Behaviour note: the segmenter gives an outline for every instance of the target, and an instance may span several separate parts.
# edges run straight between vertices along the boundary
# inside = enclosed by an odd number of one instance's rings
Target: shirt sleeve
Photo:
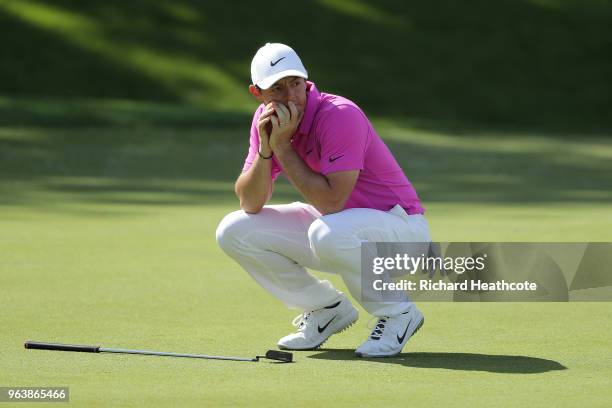
[[[369,128],[367,120],[364,115],[358,108],[348,105],[342,105],[333,111],[322,121],[320,137],[321,155],[320,172],[324,175],[335,172],[354,170],[363,170],[364,164],[365,153],[369,137]]]
[[[248,153],[243,166],[242,172],[246,172],[252,165],[258,153],[259,147],[259,139],[257,127],[257,123],[258,119],[262,112],[262,105],[255,112],[253,118],[250,130],[250,143]]]
[[[250,131],[250,137],[249,148],[247,156],[245,159],[242,171],[243,173],[249,170],[258,154],[259,148],[259,135],[257,127],[257,122],[260,116],[263,111],[264,107],[262,104],[255,112],[253,118]],[[281,169],[275,158],[273,157],[273,162],[271,168],[271,179],[275,181],[281,171]]]

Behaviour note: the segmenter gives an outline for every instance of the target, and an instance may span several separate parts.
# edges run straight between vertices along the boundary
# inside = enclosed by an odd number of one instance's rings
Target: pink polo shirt
[[[292,139],[292,145],[297,153],[313,171],[325,175],[339,171],[360,170],[356,184],[343,209],[356,208],[369,208],[387,211],[398,204],[406,210],[408,214],[423,214],[424,210],[415,190],[391,153],[360,108],[351,101],[343,97],[325,93],[319,93],[314,83],[307,81],[307,100],[304,115],[298,128]],[[256,123],[264,108],[263,103],[255,112],[251,127],[249,152],[244,164],[243,172],[249,169],[258,153],[259,139]],[[273,156],[271,177],[274,181],[283,168]]]

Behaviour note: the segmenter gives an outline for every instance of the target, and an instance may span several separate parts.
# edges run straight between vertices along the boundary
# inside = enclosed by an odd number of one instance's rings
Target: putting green
[[[245,147],[240,130],[174,129],[1,129],[0,277],[2,386],[69,386],[73,406],[352,406],[370,405],[405,406],[609,406],[612,402],[612,303],[481,304],[421,303],[427,322],[398,358],[379,360],[355,359],[352,352],[368,335],[366,313],[352,329],[330,339],[321,351],[295,352],[295,364],[225,362],[155,357],[24,350],[23,341],[32,340],[250,357],[274,347],[276,340],[292,329],[290,321],[296,314],[269,296],[215,246],[214,229],[224,214],[237,207],[230,189]],[[389,139],[424,198],[435,239],[446,240],[611,241],[612,219],[608,198],[610,142],[603,139],[583,141],[584,149],[563,163],[565,139],[546,138],[535,144],[520,136],[507,135],[494,160],[483,155],[481,171],[469,157],[478,156],[492,139],[480,135],[483,144],[470,149],[467,141],[441,134],[425,135],[399,126]],[[277,188],[277,202],[298,198],[285,183]],[[344,288],[336,275],[319,274]],[[419,153],[411,160],[410,149]]]

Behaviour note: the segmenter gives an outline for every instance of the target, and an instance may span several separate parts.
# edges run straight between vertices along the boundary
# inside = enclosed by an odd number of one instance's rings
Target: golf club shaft
[[[165,352],[142,350],[121,349],[117,348],[106,348],[100,347],[99,352],[126,354],[152,355],[161,356],[177,357],[192,358],[209,359],[220,360],[243,361],[257,361],[257,358],[225,357],[227,356],[215,356],[196,354],[183,353]]]
[[[105,348],[97,346],[83,345],[78,345],[27,341],[24,348],[31,349],[53,350],[62,351],[98,353],[104,352],[111,353],[131,354],[150,355],[175,357],[194,358],[207,359],[255,362],[259,360],[258,358],[225,357],[226,356],[214,356],[195,354],[182,353],[162,352],[143,350],[137,350],[113,348]]]

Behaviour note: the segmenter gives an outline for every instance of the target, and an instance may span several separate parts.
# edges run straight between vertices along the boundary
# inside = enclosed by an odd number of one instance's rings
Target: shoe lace
[[[388,319],[388,317],[380,317],[377,322],[375,326],[374,325],[371,335],[370,333],[370,338],[373,340],[378,340],[382,337],[384,329]],[[373,317],[368,323],[368,327],[372,329],[371,324],[372,320],[376,317]]]
[[[311,316],[312,312],[310,310],[309,312],[305,312],[295,317],[292,322],[292,325],[297,327],[298,331],[302,331],[305,329],[308,318]]]

